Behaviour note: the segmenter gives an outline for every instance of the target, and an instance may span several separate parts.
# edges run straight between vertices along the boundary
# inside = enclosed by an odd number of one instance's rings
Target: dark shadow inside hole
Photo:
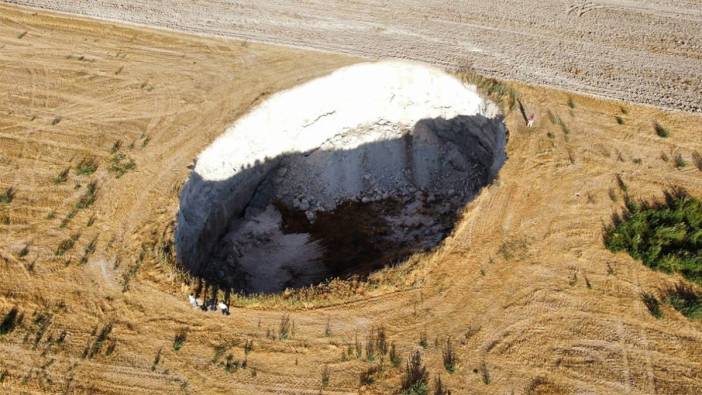
[[[317,149],[306,152],[286,154],[254,164],[221,181],[208,181],[194,171],[181,194],[181,206],[177,221],[176,242],[178,261],[192,274],[220,287],[244,293],[267,293],[317,284],[336,277],[366,276],[376,270],[402,260],[414,253],[435,248],[451,232],[461,209],[486,185],[492,181],[505,159],[506,131],[501,117],[492,118],[476,115],[422,120],[400,137],[362,144],[348,149]]]

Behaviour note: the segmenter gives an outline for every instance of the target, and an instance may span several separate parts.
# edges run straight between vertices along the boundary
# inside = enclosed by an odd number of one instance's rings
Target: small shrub
[[[56,250],[55,253],[56,256],[63,256],[65,253],[73,248],[75,244],[75,240],[72,238],[67,238],[69,239],[64,239],[59,245]]]
[[[1,195],[0,193],[0,203],[9,204],[13,201],[16,194],[16,190],[12,187],[8,187]]]
[[[450,337],[448,337],[443,345],[442,350],[442,356],[443,364],[445,368],[449,373],[453,373],[455,371],[458,360],[454,349],[453,348],[452,342]]]
[[[684,167],[688,164],[680,153],[676,153],[674,157],[675,167],[679,169]]]
[[[572,97],[568,97],[568,99],[567,104],[569,108],[574,109],[576,108],[575,103]]]
[[[491,383],[491,378],[485,362],[482,362],[480,368],[481,377],[483,382],[483,383],[487,385]]]
[[[25,257],[28,255],[29,251],[29,244],[27,244],[19,251],[18,256],[21,258]]]
[[[77,215],[79,209],[75,208],[73,209],[72,209],[62,221],[60,225],[60,228],[62,228],[66,227],[69,222]]]
[[[248,355],[254,349],[254,345],[253,340],[246,339],[248,340],[245,341],[244,350],[245,355]]]
[[[694,164],[698,169],[698,170],[702,171],[702,155],[701,155],[696,151],[695,150],[692,154],[692,160]]]
[[[642,301],[648,310],[650,314],[656,318],[660,318],[662,315],[660,308],[660,304],[657,298],[653,294],[646,292],[642,292],[640,295]]]
[[[401,392],[406,395],[423,395],[428,393],[428,373],[423,363],[420,351],[416,350],[407,362],[404,376],[402,377],[401,388]]]
[[[434,388],[433,395],[451,395],[451,391],[442,383],[440,374],[438,375],[434,383]]]
[[[615,116],[615,117],[617,124],[622,125],[625,123],[624,120],[621,116]]]
[[[112,156],[110,164],[109,171],[116,174],[115,178],[119,178],[128,172],[136,170],[136,164],[132,158],[122,153],[117,153]]]
[[[239,361],[235,359],[234,358],[232,354],[228,354],[225,360],[224,368],[226,372],[231,373],[236,371],[239,367]],[[246,368],[245,361],[244,362],[243,368]]]
[[[5,315],[0,323],[0,335],[4,335],[12,332],[15,328],[21,321],[21,316],[17,307],[13,306]]]
[[[96,335],[96,337],[92,345],[86,355],[86,359],[91,359],[100,352],[104,343],[108,338],[112,330],[113,326],[113,322],[109,322],[104,325]],[[114,351],[114,345],[111,350]]]
[[[398,352],[397,351],[395,342],[393,341],[390,346],[389,354],[389,358],[391,363],[393,367],[398,367],[400,364],[401,360]]]
[[[63,117],[57,116],[55,116],[51,122],[51,125],[54,126],[61,122],[62,118]]]
[[[76,209],[84,209],[89,207],[93,205],[96,200],[98,187],[97,186],[97,181],[93,181],[88,184],[86,192],[82,195],[76,205]]]
[[[184,345],[187,339],[187,328],[180,328],[176,333],[174,337],[173,346],[173,350],[175,351],[179,351]]]
[[[666,138],[669,137],[670,133],[668,129],[664,127],[657,122],[655,122],[654,125],[654,129],[657,135],[662,138]]]
[[[328,318],[326,324],[324,332],[324,334],[326,337],[330,337],[332,332],[331,331],[330,321]]]
[[[374,383],[376,376],[380,371],[380,366],[374,365],[363,371],[359,375],[359,381],[360,385],[370,385]]]
[[[81,175],[91,175],[96,171],[98,167],[98,161],[94,158],[85,158],[80,161],[76,167],[76,174]]]
[[[120,140],[116,140],[111,147],[110,152],[112,154],[113,154],[117,153],[120,149],[122,145],[122,141]]]
[[[17,38],[20,39],[24,38],[27,35],[28,31],[24,31],[18,35]]]
[[[329,385],[330,379],[330,371],[328,365],[325,365],[322,370],[321,373],[321,384],[323,388],[325,388]]]
[[[373,330],[371,330],[367,338],[366,339],[366,343],[365,347],[366,351],[366,357],[369,362],[374,360],[375,359],[376,351],[376,343],[375,334]]]
[[[358,337],[358,333],[355,333],[354,343],[354,347],[356,358],[359,359],[362,357],[362,346],[360,341]]]
[[[54,179],[54,183],[57,184],[65,183],[67,181],[70,169],[70,167],[67,167],[58,174]]]
[[[278,337],[281,341],[282,340],[288,339],[291,333],[292,324],[288,314],[284,314],[281,318],[280,320],[278,332]]]
[[[428,348],[428,340],[426,332],[421,332],[420,335],[418,344],[423,348],[425,349]]]
[[[623,179],[620,174],[616,174],[615,179],[616,177],[617,184],[620,190],[626,194],[628,191],[628,186]]]
[[[702,295],[697,293],[693,287],[687,284],[680,282],[673,286],[663,290],[664,298],[671,306],[690,319],[702,319]]]
[[[151,371],[155,371],[161,359],[162,347],[157,351],[157,352],[152,363],[151,370]]]

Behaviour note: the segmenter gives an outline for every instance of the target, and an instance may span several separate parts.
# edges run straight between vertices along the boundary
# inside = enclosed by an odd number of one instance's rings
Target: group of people
[[[230,315],[229,306],[223,301],[218,301],[214,298],[207,300],[203,303],[191,292],[189,295],[189,302],[193,308],[199,308],[204,311],[216,311],[219,309],[223,315]]]

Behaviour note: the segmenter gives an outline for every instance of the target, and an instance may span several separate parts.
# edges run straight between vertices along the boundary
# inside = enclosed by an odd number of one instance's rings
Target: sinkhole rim
[[[176,223],[176,249],[178,262],[194,277],[207,277],[204,273],[216,245],[226,232],[232,220],[241,217],[255,196],[262,180],[278,169],[281,158],[314,156],[324,151],[324,144],[343,134],[337,132],[340,127],[344,133],[371,125],[399,126],[412,134],[422,134],[431,137],[429,132],[416,132],[423,123],[455,127],[457,119],[468,124],[476,136],[478,149],[486,145],[492,149],[488,164],[481,163],[489,176],[474,190],[471,196],[451,209],[460,210],[486,186],[490,184],[506,159],[507,131],[497,105],[481,97],[475,88],[440,70],[428,66],[405,62],[360,63],[340,69],[328,75],[279,93],[260,104],[248,114],[238,120],[200,154],[193,171],[181,192],[181,205]],[[279,120],[272,116],[278,106],[302,102],[305,95],[319,98],[342,85],[353,91],[339,100],[330,100],[306,113],[283,114]],[[405,139],[363,140],[369,134],[364,132],[346,139],[350,152],[369,143],[393,152],[399,149],[391,142]],[[283,126],[274,137],[279,138],[272,150],[265,146],[266,138],[249,140],[253,126]],[[246,160],[250,164],[238,167],[241,160],[235,156],[242,151],[241,146],[252,148],[247,154],[254,153],[259,158]],[[349,195],[345,189],[340,195],[350,201],[361,200],[358,195]],[[441,245],[450,232],[446,232],[434,246]],[[370,106],[379,107],[381,111],[365,113]],[[452,221],[452,228],[460,222],[458,216]],[[209,173],[218,162],[222,166]],[[353,119],[360,110],[361,120]],[[460,130],[454,137],[460,137],[464,130]],[[284,143],[293,142],[292,146],[284,147]],[[372,82],[385,81],[379,86]],[[326,279],[313,284],[325,283]],[[370,84],[377,88],[374,92]],[[489,130],[482,130],[481,125]]]

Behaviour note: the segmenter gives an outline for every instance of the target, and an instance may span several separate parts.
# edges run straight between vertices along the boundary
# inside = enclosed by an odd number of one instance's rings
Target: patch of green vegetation
[[[625,123],[623,118],[620,116],[615,116],[615,118],[616,122],[620,125],[623,125]]]
[[[63,240],[59,245],[55,253],[56,256],[63,256],[66,252],[70,250],[75,246],[75,242],[79,239],[80,235],[76,234],[67,239]]]
[[[8,187],[1,195],[0,193],[0,203],[9,204],[13,201],[16,194],[16,190],[12,187]]]
[[[404,376],[402,378],[402,382],[400,392],[404,395],[426,395],[428,392],[428,373],[422,361],[421,353],[419,351],[415,351],[412,355],[407,363]]]
[[[671,305],[671,306],[690,319],[702,319],[702,294],[699,294],[691,285],[680,282],[673,286],[663,290],[665,301]]]
[[[641,260],[651,268],[671,273],[679,273],[689,280],[702,284],[702,202],[679,188],[665,193],[664,201],[644,202],[636,202],[627,198],[624,213],[613,215],[613,223],[604,229],[604,245],[613,252],[626,251],[633,257]]]
[[[442,358],[445,369],[450,373],[454,373],[458,362],[457,356],[453,347],[450,336],[448,337],[442,348]]]
[[[86,192],[81,196],[79,200],[76,204],[76,209],[84,209],[89,207],[93,205],[97,197],[97,181],[93,181],[88,184]]]
[[[121,177],[128,172],[135,170],[136,164],[132,158],[122,153],[117,153],[112,156],[110,163],[109,171],[115,173],[117,178]]]
[[[180,328],[176,333],[174,339],[173,345],[173,349],[174,351],[178,351],[184,346],[185,342],[187,339],[187,328]]]
[[[688,164],[680,153],[677,153],[674,157],[675,164],[676,168],[680,169],[686,166]]]
[[[574,109],[576,108],[575,103],[572,97],[568,97],[568,99],[567,104],[569,108]]]
[[[94,158],[83,158],[76,167],[76,173],[79,175],[88,175],[92,174],[96,171],[98,167],[98,161]]]

